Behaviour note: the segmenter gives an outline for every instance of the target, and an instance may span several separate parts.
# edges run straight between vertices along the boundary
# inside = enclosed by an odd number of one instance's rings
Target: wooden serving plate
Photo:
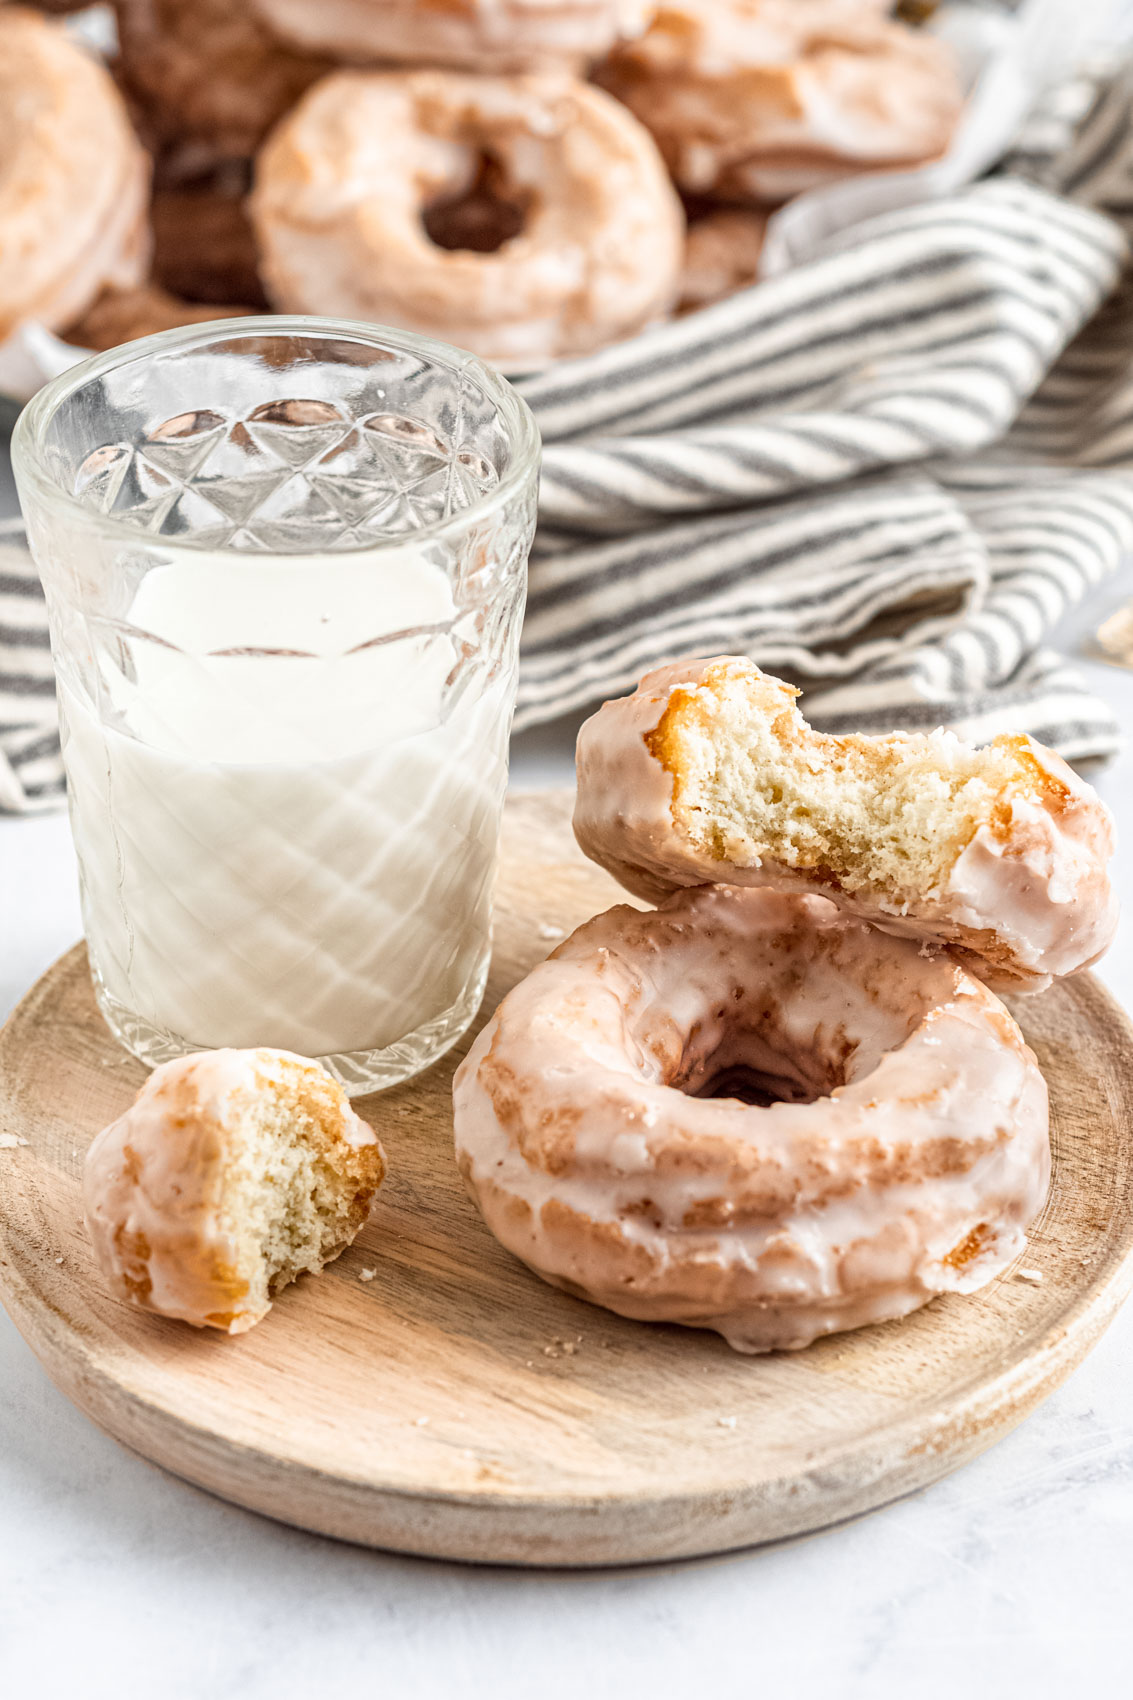
[[[1096,1340],[1133,1283],[1133,1029],[1099,984],[1084,976],[1017,1009],[1051,1086],[1055,1164],[1051,1194],[1023,1262],[1042,1282],[1009,1275],[976,1297],[944,1296],[911,1318],[823,1341],[801,1353],[744,1359],[713,1334],[623,1321],[545,1286],[492,1241],[460,1185],[451,1153],[451,1056],[415,1082],[359,1104],[384,1139],[392,1171],[370,1222],[357,1244],[323,1275],[287,1290],[263,1324],[235,1340],[147,1316],[108,1296],[80,1222],[80,1171],[89,1138],[128,1104],[144,1073],[116,1047],[96,1010],[80,946],[38,982],[0,1037],[0,1242],[0,1289],[12,1317],[57,1384],[108,1433],[173,1472],[243,1506],[335,1537],[420,1554],[516,1564],[595,1565],[700,1555],[815,1529],[924,1486],[992,1444],[1053,1390]],[[496,949],[486,1009],[553,946],[550,928],[568,929],[622,896],[572,845],[565,793],[509,801],[496,914]]]

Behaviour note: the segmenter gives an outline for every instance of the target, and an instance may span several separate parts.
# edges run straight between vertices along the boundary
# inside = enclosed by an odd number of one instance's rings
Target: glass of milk
[[[505,381],[468,354],[395,330],[313,318],[257,318],[191,326],[134,343],[75,367],[38,394],[22,415],[12,444],[19,492],[48,601],[71,811],[92,975],[102,1013],[121,1043],[150,1066],[199,1048],[271,1045],[321,1059],[353,1094],[392,1084],[428,1066],[463,1033],[482,999],[490,947],[490,908],[538,473],[539,437],[527,407]]]

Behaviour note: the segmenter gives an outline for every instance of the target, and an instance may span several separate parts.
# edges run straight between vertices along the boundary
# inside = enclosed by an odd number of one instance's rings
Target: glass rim
[[[263,553],[176,536],[149,533],[111,514],[100,513],[58,482],[46,461],[45,434],[60,408],[83,386],[106,372],[156,354],[255,336],[321,335],[336,340],[391,347],[420,356],[455,373],[469,373],[497,407],[513,449],[513,461],[492,490],[458,512],[414,530],[332,551],[338,557],[392,551],[466,529],[507,504],[538,469],[542,445],[539,429],[529,407],[507,378],[470,352],[429,337],[372,322],[318,316],[269,314],[235,318],[221,318],[165,330],[83,359],[40,388],[20,412],[11,435],[10,453],[22,506],[22,486],[31,486],[37,499],[81,526],[135,547],[157,547],[172,552],[220,554],[251,565],[264,559]],[[313,550],[294,551],[297,557]]]

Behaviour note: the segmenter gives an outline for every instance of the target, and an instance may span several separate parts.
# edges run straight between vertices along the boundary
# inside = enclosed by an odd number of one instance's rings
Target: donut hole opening
[[[827,1093],[802,1085],[798,1080],[742,1064],[732,1064],[722,1069],[708,1080],[695,1095],[701,1098],[737,1100],[751,1107],[767,1108],[777,1103],[805,1104],[816,1101]]]
[[[448,251],[468,251],[487,254],[495,252],[524,232],[532,197],[512,183],[500,161],[483,150],[476,158],[469,180],[459,192],[438,197],[423,208],[422,221],[425,232],[435,246]]]
[[[843,1037],[829,1038],[817,1030],[812,1045],[799,1046],[773,1021],[765,1021],[756,1029],[738,1025],[725,1031],[724,1039],[705,1050],[693,1033],[675,1073],[667,1083],[692,1097],[737,1100],[753,1107],[768,1107],[778,1103],[809,1104],[828,1096],[853,1076],[869,1070],[873,1062],[859,1056],[858,1047]],[[864,1068],[854,1068],[855,1059],[865,1063]]]
[[[304,1272],[316,1272],[352,1242],[382,1175],[377,1146],[353,1146],[345,1136],[341,1101],[332,1081],[299,1066],[265,1082],[234,1110],[230,1156],[223,1183],[221,1220],[238,1249],[237,1267],[247,1286],[247,1307],[261,1315],[277,1292]]]

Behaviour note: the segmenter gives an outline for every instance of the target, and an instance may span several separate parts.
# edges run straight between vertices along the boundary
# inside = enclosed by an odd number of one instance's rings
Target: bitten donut
[[[944,42],[876,15],[878,7],[863,7],[858,0],[666,0],[651,28],[640,39],[617,46],[600,72],[600,82],[630,107],[655,137],[678,184],[685,191],[759,203],[776,202],[841,177],[873,169],[906,167],[932,160],[946,150],[961,111],[961,94],[955,65]]]
[[[456,1074],[454,1090],[456,1148],[461,1172],[489,1227],[501,1243],[550,1283],[628,1317],[716,1329],[740,1352],[804,1347],[821,1335],[907,1314],[941,1292],[978,1290],[1018,1255],[1050,1182],[1047,1093],[1035,1059],[1002,1003],[949,955],[880,933],[821,898],[713,886],[676,894],[655,912],[618,907],[584,925],[508,995]]]
[[[85,1220],[98,1262],[117,1295],[146,1310],[231,1334],[245,1332],[266,1314],[278,1290],[305,1272],[317,1272],[349,1246],[362,1226],[386,1171],[383,1150],[372,1130],[355,1115],[343,1090],[320,1065],[279,1050],[199,1052],[156,1068],[128,1111],[96,1137],[86,1156],[83,1190]]]
[[[278,310],[361,318],[431,334],[497,362],[520,365],[587,351],[632,334],[668,309],[675,299],[682,255],[683,213],[651,138],[629,113],[603,92],[563,75],[482,78],[438,71],[406,73],[340,73],[321,82],[278,127],[259,157],[251,208],[268,296]],[[482,225],[473,239],[459,233],[461,201],[478,195],[499,220],[500,245]],[[457,223],[451,243],[475,241],[475,246],[442,246],[437,219]]]
[[[201,160],[252,155],[270,128],[315,80],[331,68],[329,60],[283,43],[248,5],[237,0],[114,0],[120,50],[114,71],[131,102],[147,141],[153,148],[195,147]]]
[[[131,287],[143,279],[148,259],[148,233],[145,218],[149,176],[148,160],[131,129],[125,108],[107,72],[56,24],[20,7],[3,7],[0,14],[0,342],[25,320],[36,319],[54,331],[80,315],[106,286]]]
[[[281,36],[306,49],[316,49],[353,62],[429,64],[494,73],[561,68],[578,69],[602,56],[620,38],[640,34],[655,9],[655,0],[254,0],[254,7]]]
[[[990,985],[1035,991],[1094,962],[1113,940],[1118,907],[1107,867],[1115,846],[1112,818],[1095,793],[1057,756],[1027,736],[1002,736],[978,750],[947,733],[831,737],[812,731],[794,704],[799,692],[740,657],[681,660],[647,675],[632,695],[607,703],[583,725],[578,738],[575,831],[580,847],[631,891],[652,901],[677,888],[713,882],[821,892],[884,929],[949,944]]]

